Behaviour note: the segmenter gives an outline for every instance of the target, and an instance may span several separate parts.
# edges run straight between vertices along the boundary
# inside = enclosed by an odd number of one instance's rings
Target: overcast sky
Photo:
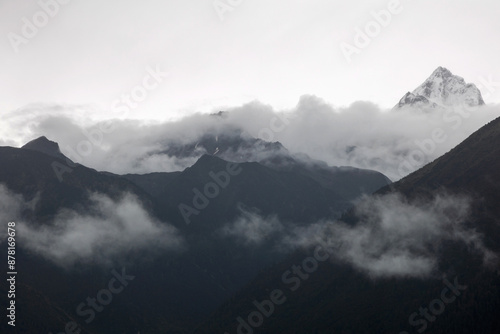
[[[232,3],[230,11],[215,10],[214,0],[107,0],[65,0],[47,21],[41,13],[40,1],[49,3],[55,0],[0,0],[0,79],[0,113],[8,113],[31,104],[77,105],[105,116],[115,101],[141,84],[151,70],[157,68],[169,73],[127,117],[136,118],[169,119],[199,111],[206,112],[240,104],[256,99],[278,109],[294,107],[302,94],[314,94],[337,106],[347,106],[358,100],[370,100],[383,108],[389,108],[396,104],[403,94],[421,84],[437,66],[444,66],[467,81],[482,85],[482,79],[500,81],[500,46],[497,35],[500,30],[500,2],[496,0],[421,0],[417,1],[401,0],[399,7],[390,7],[390,1],[282,0],[219,0],[218,4]],[[373,29],[370,44],[361,48],[347,60],[340,47],[342,42],[355,46],[356,28],[365,29],[374,20],[372,12],[380,12],[389,8],[398,8],[379,33]],[[487,103],[500,103],[500,87],[490,93],[483,84],[481,88]],[[41,26],[34,32],[26,28],[27,21]]]

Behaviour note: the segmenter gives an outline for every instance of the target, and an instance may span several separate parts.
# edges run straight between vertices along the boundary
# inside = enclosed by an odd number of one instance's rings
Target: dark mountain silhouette
[[[49,140],[44,136],[43,136],[29,142],[20,148],[22,148],[40,152],[58,159],[66,161],[67,160],[72,161],[61,153],[58,143]]]
[[[264,215],[276,214],[284,219],[299,222],[337,215],[342,212],[350,206],[349,202],[339,194],[323,187],[312,179],[292,172],[278,172],[254,162],[237,164],[238,174],[230,177],[227,188],[221,189],[219,195],[198,215],[192,219],[192,229],[198,233],[206,228],[215,229],[221,223],[234,219],[238,214],[240,205],[250,208],[256,208]],[[228,162],[213,156],[204,155],[195,164],[178,175],[176,179],[172,180],[159,197],[169,217],[174,221],[186,225],[181,215],[178,207],[182,203],[193,206],[194,189],[196,188],[203,192],[204,186],[215,180],[208,174],[224,172],[227,170]],[[206,225],[205,221],[213,221],[213,225]]]
[[[292,154],[279,142],[272,143],[243,134],[240,130],[227,130],[225,134],[217,135],[205,135],[196,141],[188,144],[164,143],[168,148],[160,153],[179,158],[210,156],[237,163],[256,162],[275,171],[298,174],[312,179],[324,187],[329,189],[348,201],[352,201],[364,194],[369,194],[392,181],[379,172],[349,167],[332,167],[321,161],[315,160],[304,154]],[[125,177],[140,183],[148,188],[168,181],[163,178],[171,179],[166,173],[152,173],[142,178],[137,175]],[[148,189],[157,194],[158,190]]]

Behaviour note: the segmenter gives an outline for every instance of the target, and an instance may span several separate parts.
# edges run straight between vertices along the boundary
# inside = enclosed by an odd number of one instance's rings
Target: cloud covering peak
[[[338,108],[315,96],[309,95],[302,97],[296,107],[291,110],[280,111],[257,101],[230,109],[220,117],[204,114],[194,114],[178,120],[163,122],[147,122],[113,119],[104,121],[90,118],[85,107],[45,106],[29,106],[16,112],[2,116],[0,128],[5,135],[0,139],[5,144],[19,146],[32,139],[44,135],[59,143],[62,153],[74,161],[96,169],[122,174],[182,170],[192,165],[198,157],[183,157],[165,154],[169,147],[195,143],[206,136],[234,135],[238,133],[271,142],[278,141],[292,153],[303,153],[334,166],[349,166],[376,170],[385,174],[394,181],[422,167],[450,150],[482,126],[500,115],[499,106],[442,108],[432,110],[409,108],[395,111],[383,110],[369,102],[357,102],[346,108]]]

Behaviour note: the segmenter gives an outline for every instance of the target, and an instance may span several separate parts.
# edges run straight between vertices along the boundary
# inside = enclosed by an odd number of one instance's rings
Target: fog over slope
[[[490,265],[498,256],[484,246],[483,235],[472,228],[467,227],[466,223],[470,210],[471,199],[464,196],[441,194],[430,200],[409,201],[396,192],[391,194],[367,196],[359,202],[355,209],[356,215],[362,219],[355,227],[341,221],[333,222],[320,222],[305,228],[298,229],[283,241],[289,245],[312,246],[322,244],[336,249],[335,258],[352,266],[373,278],[388,277],[427,277],[438,274],[439,252],[444,242],[455,242],[466,245],[472,253],[477,253],[482,257],[484,265]]]
[[[132,255],[137,252],[146,251],[150,254],[160,251],[169,250],[181,250],[185,247],[183,238],[173,226],[155,220],[132,194],[123,194],[122,198],[116,201],[104,195],[95,193],[89,195],[92,202],[91,206],[86,208],[86,214],[67,209],[60,209],[49,225],[43,225],[36,222],[25,222],[22,218],[22,211],[29,210],[36,204],[36,198],[30,202],[25,202],[23,197],[10,191],[4,185],[0,183],[0,220],[5,221],[16,221],[19,240],[23,248],[47,259],[61,266],[68,267],[78,263],[109,265],[116,261],[130,260]],[[4,230],[0,236],[7,235]]]

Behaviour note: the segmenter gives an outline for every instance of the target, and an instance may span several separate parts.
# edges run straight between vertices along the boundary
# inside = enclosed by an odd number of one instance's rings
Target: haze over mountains
[[[18,148],[0,146],[0,221],[17,221],[19,249],[17,256],[22,267],[19,313],[34,321],[18,323],[20,332],[60,332],[70,320],[86,333],[222,333],[226,332],[299,333],[386,333],[431,328],[433,333],[496,333],[500,304],[497,269],[500,234],[500,213],[497,207],[500,184],[499,163],[500,123],[498,107],[485,105],[478,89],[441,66],[418,88],[405,96],[394,110],[383,112],[370,103],[360,102],[340,111],[315,96],[303,96],[295,110],[280,113],[258,102],[212,115],[195,115],[179,121],[152,125],[116,120],[111,131],[103,131],[103,122],[84,126],[61,114],[39,116],[32,130],[41,136]],[[438,320],[420,320],[417,325],[407,320],[414,310],[438,297],[445,278],[451,281],[456,277],[468,287]],[[77,306],[108,284],[113,270],[133,275],[126,288],[89,322]],[[273,312],[255,323],[249,317],[261,301],[268,300],[278,288],[287,300],[273,305]],[[311,267],[304,264],[319,244],[329,250],[328,259]],[[307,275],[296,267],[297,263],[308,270]]]

